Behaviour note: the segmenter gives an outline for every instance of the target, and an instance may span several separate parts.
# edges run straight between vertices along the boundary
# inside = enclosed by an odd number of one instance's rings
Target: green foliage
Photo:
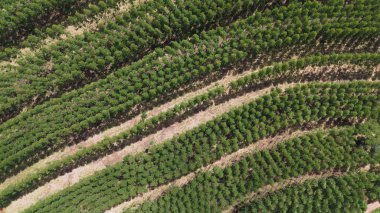
[[[271,149],[253,153],[228,167],[198,174],[194,179],[181,188],[175,187],[154,201],[147,201],[134,212],[171,212],[174,208],[180,212],[220,212],[250,193],[255,192],[267,185],[271,185],[275,183],[281,184],[282,181],[295,177],[332,170],[338,171],[347,169],[352,171],[366,164],[373,156],[356,142],[354,129],[350,129],[331,131],[326,134],[321,132],[310,134],[284,142]],[[277,205],[278,200],[270,196],[264,199],[258,204],[246,212],[271,212],[279,209],[294,212],[303,212],[312,209],[312,206],[318,206],[319,201],[323,198],[322,209],[317,209],[313,211],[322,212],[330,211],[337,212],[344,212],[349,209],[363,210],[365,206],[364,198],[367,193],[357,189],[366,189],[370,192],[377,183],[380,177],[373,174],[364,174],[351,180],[357,180],[362,177],[368,177],[355,184],[329,181],[322,183],[319,190],[327,192],[326,194],[320,193],[316,190],[309,189],[305,194],[311,197],[305,200],[300,193],[291,194],[286,192],[279,200],[283,202]],[[328,189],[335,189],[335,184],[342,184],[341,188],[348,195],[346,200],[340,190],[331,194]],[[340,206],[343,201],[349,205]],[[315,193],[316,199],[309,195]],[[295,191],[302,192],[295,187],[290,189],[296,188]],[[353,203],[350,197],[355,198]]]
[[[0,12],[0,46],[8,46],[8,43],[15,43],[21,37],[28,34],[38,27],[42,27],[49,25],[50,21],[54,23],[54,20],[60,20],[60,17],[65,18],[72,12],[88,4],[88,2],[99,2],[96,0],[83,1],[67,0],[63,1],[57,0],[33,0],[29,1],[21,0],[16,2],[18,3],[5,4],[3,9]],[[63,26],[53,24],[45,31],[49,35],[56,35],[56,33],[62,32]]]
[[[162,145],[152,147],[147,154],[141,154],[135,157],[127,156],[123,162],[108,168],[55,195],[39,203],[29,211],[49,211],[53,206],[57,206],[68,211],[75,211],[80,205],[90,209],[96,208],[100,211],[105,210],[117,204],[134,196],[129,191],[141,193],[154,186],[163,184],[219,159],[224,155],[235,151],[256,141],[236,140],[239,134],[245,135],[259,130],[260,138],[268,137],[262,132],[271,127],[277,127],[276,132],[280,131],[295,125],[304,125],[307,121],[301,120],[291,126],[287,121],[292,117],[286,112],[286,108],[294,113],[301,112],[301,115],[309,115],[313,121],[319,121],[327,118],[340,120],[348,119],[352,116],[371,116],[361,107],[376,108],[377,95],[372,95],[372,90],[378,88],[378,84],[368,83],[352,83],[340,84],[310,84],[289,89],[282,93],[275,91],[245,106],[238,108],[192,130],[181,135],[177,138]],[[318,107],[314,108],[313,106],[321,106],[341,113],[336,113],[335,116],[340,114],[344,117],[333,117],[321,114]],[[372,158],[362,158],[360,162],[352,161],[343,161],[353,167],[371,162]],[[339,96],[338,102],[330,102],[332,95],[345,89],[347,96]],[[119,194],[109,192],[118,190],[121,186],[127,190]],[[261,110],[264,106],[275,111],[265,111],[260,115]],[[91,200],[99,198],[99,205],[95,205]],[[260,130],[255,129],[260,122]],[[362,151],[362,146],[354,144]],[[234,143],[237,143],[237,147],[232,149]],[[322,163],[320,168],[326,168]],[[108,187],[103,187],[106,182]],[[348,88],[353,89],[349,93]],[[307,95],[308,99],[302,99]],[[347,139],[342,137],[343,142]],[[320,96],[328,93],[330,95]],[[100,206],[101,202],[106,204]],[[235,125],[239,121],[240,125]],[[334,164],[337,166],[342,164]]]
[[[184,53],[188,51],[193,57],[183,54],[170,55],[164,50],[158,49],[127,68],[121,69],[104,79],[80,89],[66,94],[58,99],[54,99],[2,124],[0,130],[2,136],[0,150],[5,154],[0,156],[0,169],[3,175],[10,175],[35,161],[41,157],[50,153],[67,144],[69,138],[78,137],[101,123],[107,124],[110,120],[127,113],[135,114],[130,110],[137,106],[154,102],[163,97],[170,100],[170,94],[174,94],[186,85],[205,77],[205,75],[221,71],[217,67],[225,68],[239,61],[247,59],[252,52],[250,46],[246,49],[239,45],[242,38],[253,47],[266,44],[265,42],[252,43],[260,34],[276,37],[277,33],[269,29],[256,29],[254,22],[256,16],[262,16],[258,13],[248,18],[240,21],[225,29],[221,28],[201,34],[202,41],[197,41],[196,37],[189,42],[195,45],[207,45],[206,49],[200,48],[197,53],[193,51],[193,46],[188,46],[189,41],[180,42],[180,50]],[[330,28],[334,28],[335,23],[330,23],[326,20],[319,20],[327,23],[315,23],[308,25],[309,21],[305,21],[304,36],[309,37],[320,31],[320,39],[324,38],[324,34]],[[291,36],[298,27],[287,18],[286,37]],[[226,61],[218,65],[223,55],[227,56],[236,49],[239,59],[227,57],[230,61]],[[219,44],[220,36],[226,37],[233,36],[228,42],[223,43],[223,49],[216,48]],[[204,74],[190,67],[201,67],[206,66]],[[324,13],[312,12],[312,16],[324,16]],[[363,29],[361,33],[371,36],[371,30],[367,31]],[[44,78],[44,82],[57,82],[52,79]],[[312,42],[312,40],[301,40],[299,44]],[[240,29],[246,29],[246,34],[238,33]],[[264,22],[272,23],[272,19],[268,17]],[[359,23],[346,23],[351,25],[350,29]],[[206,54],[210,55],[206,61],[202,56]],[[32,90],[28,90],[27,95],[33,95]],[[283,11],[284,15],[288,8],[284,7]],[[319,6],[310,3],[309,7]],[[284,23],[278,23],[280,28]],[[161,91],[155,88],[163,87]],[[12,109],[16,103],[11,103]],[[321,9],[328,9],[320,5]],[[343,20],[338,24],[344,24]],[[174,42],[173,46],[179,46]],[[350,30],[345,31],[350,34]]]
[[[380,178],[378,173],[368,172],[351,172],[343,176],[325,178],[314,180],[309,180],[303,183],[289,186],[278,191],[268,193],[262,197],[257,198],[248,203],[243,204],[236,210],[240,212],[269,212],[279,210],[286,212],[364,212],[367,207],[366,197],[379,183]]]
[[[278,183],[292,177],[329,170],[355,170],[368,164],[377,165],[380,160],[380,130],[378,122],[380,113],[380,73],[375,68],[380,62],[378,48],[380,4],[378,0],[335,1],[321,1],[195,0],[189,1],[149,0],[131,7],[108,22],[98,25],[96,30],[46,46],[34,54],[18,59],[18,66],[8,65],[2,67],[0,78],[0,177],[1,182],[50,154],[129,118],[141,115],[141,121],[130,129],[114,137],[108,138],[53,163],[0,191],[0,208],[62,174],[93,161],[137,141],[146,136],[211,106],[248,92],[284,83],[339,80],[349,80],[354,82],[310,83],[292,87],[283,91],[275,87],[270,93],[180,135],[160,145],[151,147],[145,152],[125,157],[123,162],[109,167],[34,205],[26,212],[101,212],[154,188],[195,171],[196,178],[181,188],[173,188],[158,200],[146,203],[137,210],[144,212],[204,212],[221,211],[250,193],[266,185]],[[79,26],[84,21],[127,0],[86,0],[82,1],[32,0],[9,1],[0,0],[0,59],[14,57],[23,47],[38,48],[45,37],[59,37],[68,25]],[[301,212],[312,210],[318,212],[364,210],[365,202],[379,200],[379,180],[376,168],[369,173],[351,174],[344,177],[307,183],[298,187],[290,187],[261,200],[256,200],[239,208],[248,211],[275,211],[282,208]],[[202,168],[261,139],[273,136],[281,132],[325,123],[335,125],[358,123],[363,121],[367,124],[326,132],[319,132],[288,141],[271,149],[253,153],[225,168],[216,168],[210,172],[197,173]],[[149,118],[146,113],[151,108],[225,75],[229,70],[238,71],[252,65],[260,69],[223,87],[216,87]],[[308,68],[334,66],[332,72],[304,73]],[[342,70],[347,64],[354,65],[361,71]],[[285,199],[290,193],[293,199]],[[352,81],[360,79],[373,81]]]
[[[56,162],[34,175],[30,176],[16,185],[10,187],[0,194],[0,197],[6,197],[10,200],[12,194],[13,199],[42,184],[54,178],[63,171],[69,171],[69,169],[79,166],[98,158],[113,150],[118,149],[126,145],[135,142],[134,138],[138,138],[148,134],[159,126],[168,125],[174,120],[181,117],[191,111],[196,111],[196,107],[206,106],[211,104],[211,100],[220,99],[226,95],[224,87],[218,87],[192,99],[175,106],[171,109],[167,111],[142,122],[130,130],[111,139],[107,139],[89,148],[81,150],[74,155]],[[378,59],[378,55],[366,54],[334,54],[321,57],[317,55],[299,59],[308,62],[305,66],[316,65],[321,65],[339,63],[343,63],[347,60],[353,60],[349,63],[372,64],[376,64]],[[294,72],[304,67],[298,67],[294,68],[291,64],[299,64],[295,59],[288,62],[280,63],[281,67],[286,67]],[[248,133],[243,136],[248,141],[254,141],[259,139],[258,130],[253,133]],[[266,71],[265,67],[262,71],[257,72],[258,76],[262,76],[262,80],[272,79],[270,76],[275,74]],[[237,84],[231,83],[231,87],[236,91],[241,91],[246,87],[244,83]],[[269,134],[275,134],[275,127],[269,127]],[[276,74],[286,73],[289,70],[280,69]],[[244,77],[234,82],[246,82],[247,77]],[[217,139],[212,138],[211,144],[215,144]],[[310,121],[310,116],[306,116],[305,120]],[[255,78],[257,84],[260,78]],[[265,75],[258,74],[265,71]],[[323,60],[323,64],[318,62]],[[276,63],[272,67],[278,66]],[[318,58],[321,60],[313,60]]]
[[[38,103],[46,100],[53,94],[58,95],[65,91],[69,90],[103,77],[109,73],[113,72],[124,65],[135,61],[154,49],[170,41],[185,39],[195,33],[220,25],[226,25],[240,16],[233,16],[237,14],[254,11],[256,7],[262,6],[263,2],[259,2],[253,7],[253,0],[244,1],[242,7],[227,7],[232,0],[224,1],[217,5],[213,4],[213,0],[176,2],[164,0],[148,1],[118,16],[115,21],[111,21],[102,26],[95,32],[85,32],[83,36],[79,36],[59,42],[41,50],[37,54],[18,60],[18,73],[10,72],[0,77],[0,81],[5,78],[8,83],[6,86],[7,92],[0,94],[0,121],[9,119],[19,112],[23,106],[32,104],[34,97],[39,96]],[[193,18],[196,16],[205,16],[211,12],[212,18],[208,20]],[[58,34],[53,28],[49,28],[48,34]],[[213,10],[201,10],[202,8],[216,6]],[[55,64],[49,69],[45,68],[47,63]],[[190,28],[186,27],[183,22],[189,22]],[[12,82],[19,86],[9,87]],[[69,4],[71,1],[59,1]],[[10,93],[17,93],[16,97]],[[91,8],[86,12],[91,13]],[[230,18],[226,18],[229,12]],[[43,64],[38,63],[42,60]],[[86,14],[84,18],[90,15]]]

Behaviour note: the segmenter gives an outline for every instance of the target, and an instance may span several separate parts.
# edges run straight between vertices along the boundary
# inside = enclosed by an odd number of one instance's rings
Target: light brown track
[[[377,202],[370,203],[367,205],[367,209],[366,209],[365,213],[371,213],[378,209],[380,209],[380,203],[379,201],[375,201]]]
[[[91,146],[99,142],[108,137],[112,137],[117,135],[131,128],[137,124],[141,120],[141,116],[137,116],[117,126],[111,128],[93,136],[83,141],[68,147],[61,151],[56,152],[45,158],[37,162],[31,166],[22,171],[15,175],[7,179],[2,183],[0,185],[0,191],[4,190],[4,189],[13,184],[15,184],[25,178],[47,167],[52,162],[61,160],[74,154],[80,150]],[[226,89],[230,83],[240,78],[256,72],[261,69],[248,69],[243,72],[234,76],[231,71],[223,78],[204,87],[195,91],[187,93],[169,102],[156,107],[151,110],[147,112],[147,119],[157,115],[170,109],[179,104],[206,92],[218,86],[224,86]],[[317,72],[314,70],[322,68],[308,67],[298,72],[303,74],[308,73]],[[348,64],[340,65],[348,70],[355,70],[359,66],[353,66]],[[331,66],[324,66],[328,69],[335,65]]]
[[[30,193],[12,202],[9,206],[5,208],[6,212],[17,212],[27,208],[34,204],[38,201],[47,197],[76,183],[80,180],[93,174],[97,171],[99,171],[111,165],[121,162],[126,155],[131,155],[143,152],[154,144],[160,144],[174,137],[179,134],[189,130],[201,124],[211,120],[218,116],[219,116],[233,108],[246,104],[270,91],[274,87],[270,87],[259,91],[249,93],[216,106],[213,106],[208,109],[197,114],[179,123],[176,123],[153,134],[152,134],[133,144],[128,146],[121,150],[113,153],[93,162],[75,169],[49,182]],[[285,84],[279,87],[284,89],[292,85],[290,84]]]
[[[0,191],[4,190],[7,187],[40,170],[47,167],[51,162],[61,160],[69,156],[73,155],[80,150],[84,148],[89,147],[99,142],[108,137],[112,137],[117,135],[131,128],[141,121],[141,116],[139,115],[119,125],[106,130],[87,139],[71,146],[65,148],[64,150],[56,152],[32,165],[14,176],[10,177],[0,184]],[[226,87],[231,82],[239,78],[250,74],[257,70],[249,69],[242,73],[237,75],[228,74],[223,78],[209,85],[195,91],[187,93],[173,100],[154,108],[151,110],[146,112],[148,119],[168,110],[179,104],[206,92],[209,90],[222,85]]]
[[[126,147],[122,150],[115,152],[89,164],[77,168],[49,182],[30,193],[12,202],[6,209],[7,212],[16,212],[27,208],[34,204],[39,200],[43,199],[78,182],[81,179],[89,176],[103,169],[107,166],[115,164],[122,161],[125,156],[145,151],[147,149],[153,144],[157,144],[162,143],[171,138],[181,133],[189,130],[201,124],[211,120],[235,107],[241,106],[257,98],[270,91],[274,87],[270,85],[270,87],[260,90],[248,93],[239,97],[230,100],[217,106],[213,106],[208,109],[197,114],[179,123],[176,123],[162,130],[150,135],[131,145]],[[276,87],[283,89],[285,89],[295,84],[282,84]]]

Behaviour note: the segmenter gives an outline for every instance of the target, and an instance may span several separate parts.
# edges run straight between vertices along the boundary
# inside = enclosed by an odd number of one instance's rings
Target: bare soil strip
[[[76,183],[81,179],[89,176],[105,168],[118,162],[121,162],[126,155],[133,154],[144,151],[154,144],[162,143],[171,138],[219,116],[235,107],[241,106],[263,95],[271,90],[275,86],[270,86],[270,87],[260,90],[248,93],[239,97],[230,100],[217,106],[213,106],[208,109],[197,114],[179,123],[176,123],[155,133],[150,135],[131,145],[126,147],[122,150],[115,152],[89,164],[77,168],[53,180],[38,188],[34,191],[12,202],[6,209],[12,212],[18,211],[29,207],[34,204],[39,200],[47,197]],[[282,89],[285,89],[295,84],[283,84],[276,86]],[[14,182],[19,176],[13,176],[16,178],[10,181],[6,180],[4,184],[8,185],[10,182]],[[319,73],[318,69],[314,70],[309,67],[309,71]],[[123,131],[113,133],[116,134],[115,135]],[[236,75],[231,77],[235,79]],[[111,131],[107,131],[109,135]],[[98,141],[95,136],[95,141]]]
[[[289,139],[294,138],[307,133],[311,131],[298,131],[292,132],[289,130],[281,134],[273,137],[260,140],[255,143],[250,145],[235,152],[229,155],[225,156],[211,164],[201,168],[196,171],[191,173],[165,185],[160,186],[157,188],[144,193],[137,197],[112,208],[106,212],[109,213],[119,213],[123,212],[123,209],[130,208],[135,208],[142,204],[143,202],[156,199],[166,192],[172,187],[181,187],[189,182],[199,173],[210,171],[216,167],[224,168],[230,165],[234,162],[236,162],[254,152],[257,152],[266,149],[270,149],[274,147],[281,142],[283,142]]]
[[[371,213],[378,209],[380,209],[380,202],[378,201],[371,203],[367,205],[367,211],[366,209],[365,213]]]
[[[126,155],[131,155],[142,152],[155,144],[160,144],[165,142],[168,140],[201,124],[211,120],[236,107],[246,104],[270,91],[273,87],[274,86],[246,94],[245,95],[232,99],[219,105],[210,107],[210,108],[180,122],[172,125],[146,137],[139,141],[120,150],[91,163],[75,169],[51,181],[32,192],[12,202],[5,210],[8,212],[17,212],[25,209],[36,203],[38,201],[45,198],[78,182],[82,179],[91,175],[98,171],[122,161]],[[285,89],[293,85],[294,84],[285,84],[278,87]]]
[[[113,137],[131,128],[141,121],[141,116],[137,116],[117,126],[111,128],[93,136],[83,141],[68,147],[61,151],[52,154],[13,176],[7,179],[2,183],[0,185],[0,191],[5,189],[7,187],[18,182],[32,174],[37,172],[47,167],[52,162],[61,160],[69,156],[73,155],[81,149],[92,146],[108,137]],[[226,76],[219,80],[214,82],[209,85],[195,91],[187,93],[169,102],[154,108],[146,113],[148,119],[170,109],[179,104],[206,92],[218,86],[224,86],[226,89],[230,83],[240,78],[251,74],[261,69],[248,69],[239,74],[234,75],[232,70]],[[305,73],[314,74],[327,73],[327,71],[332,69],[337,66],[332,64],[331,66],[319,67],[308,67],[298,72],[305,76]],[[360,69],[360,67],[348,64],[339,65],[339,67],[343,68],[346,72]]]
[[[3,190],[10,185],[14,184],[26,177],[48,166],[51,162],[61,160],[69,156],[73,155],[81,149],[85,148],[98,143],[108,137],[112,137],[117,135],[131,128],[141,121],[141,116],[139,115],[119,125],[106,130],[87,139],[71,146],[67,147],[63,151],[56,152],[45,158],[39,161],[31,166],[20,172],[18,174],[7,179],[2,183],[0,185],[0,191]],[[231,82],[239,78],[250,74],[254,72],[258,71],[258,69],[255,70],[249,69],[238,75],[234,75],[231,73],[228,74],[223,78],[195,91],[187,93],[171,101],[154,108],[151,110],[146,112],[147,116],[146,119],[159,115],[159,114],[168,110],[179,104],[195,97],[201,94],[205,93],[209,90],[222,85],[226,87]]]

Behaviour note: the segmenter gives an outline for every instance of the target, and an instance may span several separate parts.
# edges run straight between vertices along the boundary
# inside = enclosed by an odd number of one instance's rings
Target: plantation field
[[[173,212],[380,212],[380,0],[57,0],[0,0],[0,213],[30,212],[89,212],[94,213]]]

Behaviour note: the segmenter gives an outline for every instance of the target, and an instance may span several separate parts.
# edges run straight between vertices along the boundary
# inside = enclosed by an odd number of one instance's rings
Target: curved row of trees
[[[212,104],[212,100],[224,93],[224,87],[218,87],[203,94],[174,106],[174,107],[151,118],[143,120],[128,130],[114,137],[105,139],[98,143],[93,145],[88,148],[84,148],[80,150],[73,155],[64,158],[64,159],[51,162],[47,167],[35,172],[24,179],[20,180],[15,184],[8,187],[0,192],[0,206],[6,206],[13,200],[18,198],[41,185],[55,178],[62,173],[68,172],[77,167],[95,160],[114,151],[124,147],[159,129],[171,124],[189,114]]]
[[[309,56],[302,58],[296,59],[292,59],[288,61],[276,63],[271,66],[262,69],[258,71],[244,77],[238,79],[230,83],[231,89],[235,91],[243,90],[252,87],[256,87],[264,82],[275,83],[276,81],[291,82],[297,79],[292,78],[292,75],[299,76],[303,75],[298,73],[300,70],[305,68],[309,66],[317,66],[336,65],[338,66],[346,63],[369,66],[370,67],[376,67],[380,62],[380,54],[374,53],[364,53],[354,54],[348,53],[338,54],[334,53],[327,55],[315,55]],[[368,79],[371,75],[371,73],[361,73],[363,78],[367,77]],[[377,80],[377,75],[373,77]]]
[[[262,212],[270,212],[279,210],[283,212],[364,212],[367,208],[367,203],[369,203],[380,199],[379,195],[376,190],[380,183],[380,176],[378,172],[351,172],[346,175],[339,177],[331,177],[326,179],[306,181],[304,184],[290,186],[275,192],[272,192],[260,198],[252,200],[251,202],[239,207],[236,212],[245,212],[249,213]]]
[[[268,95],[264,96],[249,104],[234,110],[181,135],[176,138],[161,145],[153,147],[145,153],[135,156],[127,156],[123,162],[107,168],[88,178],[38,203],[27,211],[34,212],[48,212],[56,208],[65,209],[69,211],[78,211],[81,207],[93,212],[103,211],[117,204],[136,196],[150,188],[163,184],[213,162],[226,154],[231,153],[258,140],[278,133],[285,129],[293,127],[298,128],[309,122],[320,122],[327,119],[343,122],[349,120],[360,120],[367,117],[377,117],[379,96],[378,83],[352,82],[354,83],[316,84],[310,84],[289,89],[284,92],[275,90]]]
[[[58,24],[57,20],[50,20],[51,22],[47,23],[41,28],[35,28],[28,30],[31,32],[23,32],[28,35],[22,38],[14,39],[5,44],[0,45],[0,60],[8,60],[17,56],[17,54],[20,54],[22,48],[27,48],[34,49],[38,47],[42,44],[42,41],[48,37],[51,38],[56,38],[62,34],[67,33],[63,31],[67,26],[71,26],[78,27],[85,21],[92,19],[101,13],[108,9],[115,8],[119,3],[126,2],[131,0],[107,0],[105,1],[102,0],[98,1],[86,1],[90,3],[83,5],[79,8],[75,9],[71,8],[67,17],[61,17]],[[9,7],[16,8],[21,8],[25,7],[24,1],[14,1],[12,0],[12,4],[9,4]],[[11,11],[13,9],[6,9],[7,11]]]
[[[298,177],[307,174],[311,174],[329,170],[342,171],[355,171],[361,166],[377,162],[373,152],[376,146],[371,140],[357,141],[356,136],[361,133],[350,128],[349,130],[331,131],[328,133],[316,133],[303,136],[285,142],[278,145],[273,149],[256,152],[229,166],[223,169],[216,167],[210,172],[199,173],[194,179],[181,188],[175,187],[154,201],[148,201],[144,203],[136,210],[127,210],[124,212],[220,212],[232,205],[238,200],[248,194],[256,191],[264,186],[274,184],[293,177]],[[295,199],[298,197],[289,197],[283,202],[290,206],[289,200]],[[368,187],[374,186],[375,182],[373,176],[370,180]],[[270,199],[265,199],[263,202],[270,206]],[[269,211],[284,210],[281,208],[277,209],[268,209]],[[365,179],[359,186],[365,185]],[[370,134],[361,136],[367,137],[371,137]],[[312,202],[317,202],[317,200],[308,200]],[[257,212],[266,212],[258,209]],[[349,192],[350,188],[345,189]],[[294,208],[298,207],[295,203]],[[351,192],[355,194],[355,190]],[[331,210],[335,208],[327,208]]]
[[[272,76],[279,75],[284,76],[285,73],[290,72],[296,73],[303,68],[308,66],[349,63],[373,65],[379,63],[380,59],[380,54],[334,54],[321,56],[319,55],[310,56],[272,65],[252,74],[247,77],[243,77],[233,82],[226,88],[218,87],[175,106],[171,109],[145,120],[128,130],[114,137],[106,139],[87,148],[82,149],[73,155],[60,160],[55,161],[46,167],[22,180],[19,180],[17,184],[12,185],[0,192],[0,200],[6,200],[10,201],[19,197],[41,185],[55,178],[64,172],[68,172],[72,169],[98,159],[107,154],[120,149],[159,129],[192,115],[198,111],[205,108],[214,102],[222,100],[231,95],[231,91],[236,92],[244,91],[247,87],[242,82],[248,83],[246,79],[256,79],[256,85],[260,85],[262,81],[267,81],[275,78]],[[287,82],[294,82],[293,79],[283,79]],[[256,75],[261,76],[258,78],[251,78]],[[268,72],[272,69],[276,70],[276,72]]]
[[[214,2],[213,0],[201,1],[182,1],[160,0],[151,1],[133,8],[124,14],[118,16],[115,21],[110,22],[101,27],[95,32],[85,32],[83,36],[78,36],[52,45],[43,49],[34,55],[18,61],[16,71],[3,73],[0,77],[0,122],[16,115],[23,107],[38,104],[48,99],[59,95],[68,90],[76,88],[105,76],[126,64],[136,61],[159,46],[164,46],[170,41],[184,39],[194,34],[219,25],[226,25],[246,12],[252,13],[257,6],[263,4],[263,1],[253,6],[254,0],[242,1],[238,4],[231,0]]]
[[[230,8],[228,2],[212,7],[213,1],[208,2],[213,9],[221,13],[216,14],[211,10],[200,10],[205,4],[189,2],[182,6],[174,5],[171,1],[163,3],[156,1],[132,9],[129,13],[122,15],[120,19],[125,21],[110,22],[97,33],[88,33],[83,36],[61,42],[41,51],[35,56],[19,61],[18,71],[6,73],[0,77],[5,85],[0,92],[0,117],[4,120],[15,115],[26,105],[40,103],[50,97],[60,95],[63,91],[72,89],[105,75],[124,64],[135,60],[165,41],[184,38],[203,29],[212,27],[213,24],[221,26],[230,12],[232,17],[240,12],[255,9],[249,6],[252,2],[243,3],[246,7]],[[370,3],[365,10],[361,8],[358,14],[353,12],[357,7],[346,7],[340,11],[340,16],[346,15],[360,21],[362,17],[376,17],[368,14],[372,12]],[[318,8],[318,3],[296,4],[289,6],[295,11],[289,15],[297,15],[318,14],[308,8]],[[287,9],[283,8],[274,12],[265,12],[269,17],[273,16],[278,20],[289,19],[294,16],[286,15]],[[255,22],[257,18],[271,24],[268,18],[260,18],[262,14],[258,13],[252,17],[252,22],[261,25],[263,21]],[[202,11],[208,19],[204,20],[194,19],[194,13],[199,14],[198,10]],[[333,13],[326,8],[332,8],[336,6],[325,6],[323,10],[327,13]],[[150,15],[145,15],[149,12],[155,15],[156,22],[152,21]],[[189,25],[198,27],[191,29],[184,28]],[[196,4],[198,7],[191,7],[187,4]],[[54,64],[49,69],[45,64]],[[189,24],[183,24],[184,20],[188,20]],[[300,7],[306,8],[298,12]],[[158,23],[160,19],[166,20]],[[11,86],[17,83],[17,87]],[[207,14],[213,15],[209,18]],[[174,18],[172,14],[177,14]]]
[[[142,137],[207,107],[216,101],[224,101],[245,92],[284,82],[315,81],[323,74],[323,80],[379,79],[380,73],[376,68],[380,61],[377,51],[379,41],[367,42],[379,38],[380,5],[378,0],[338,1],[322,2],[315,1],[203,0],[187,1],[149,0],[99,27],[98,30],[48,46],[35,54],[19,60],[17,68],[0,76],[0,123],[0,182],[56,151],[167,101],[225,75],[229,70],[242,69],[251,65],[260,66],[295,55],[301,58],[274,64],[233,82],[226,87],[217,87],[149,119],[145,119],[127,131],[115,137],[107,139],[53,163],[0,192],[0,208],[6,207],[14,200],[60,175],[137,141]],[[285,142],[272,149],[253,153],[231,166],[199,174],[182,188],[174,188],[156,201],[146,203],[137,210],[142,212],[159,211],[190,211],[199,212],[224,209],[249,193],[269,184],[277,183],[292,177],[328,170],[355,170],[365,165],[378,163],[379,134],[373,132],[373,128],[379,129],[380,101],[380,81],[355,81],[354,82],[316,83],[293,86],[285,91],[275,88],[269,93],[164,143],[150,148],[145,152],[125,157],[124,161],[111,166],[37,203],[25,212],[101,212],[141,194],[206,166],[253,143],[287,130],[291,131],[305,127],[311,128],[319,124],[351,125],[374,119],[376,123],[346,128],[338,131],[319,132]],[[71,1],[59,2],[52,0],[22,0],[17,4],[21,7],[38,2],[49,8],[55,1],[58,6],[52,11],[44,11],[39,18],[61,9],[59,5],[76,4]],[[95,14],[101,11],[90,2],[102,3],[96,0],[78,2],[91,8]],[[337,72],[346,73],[338,66],[355,67],[348,75],[337,76]],[[311,78],[301,70],[313,66],[317,73]],[[58,35],[62,29],[56,24],[45,32]],[[378,189],[365,194],[371,200],[378,199]],[[341,54],[311,55],[325,47],[324,54],[338,50]],[[363,193],[351,195],[357,201],[363,201]],[[337,199],[330,199],[331,203],[338,204],[343,194],[338,194]],[[327,74],[316,67],[333,67]],[[305,208],[295,202],[292,208]],[[16,17],[9,19],[23,25]],[[302,48],[310,52],[297,53]],[[267,208],[273,208],[268,199]],[[28,11],[32,17],[38,17]],[[116,4],[116,0],[108,4]]]
[[[7,46],[20,40],[21,37],[26,36],[35,29],[57,22],[90,3],[98,3],[100,0],[86,0],[84,1],[68,0],[63,1],[59,0],[22,0],[12,3],[3,5],[2,9],[0,11],[0,46]]]
[[[305,20],[301,28],[299,23],[288,23],[281,35],[277,35],[277,30],[255,29],[250,25],[255,19],[248,19],[232,26],[228,31],[235,36],[218,48],[219,35],[230,35],[221,29],[202,34],[201,38],[194,36],[193,40],[174,44],[164,51],[160,49],[129,67],[121,70],[105,79],[76,91],[64,95],[59,99],[55,99],[18,116],[0,126],[1,135],[0,150],[5,154],[0,156],[0,169],[3,174],[11,174],[34,162],[42,157],[67,144],[67,139],[73,136],[81,135],[92,127],[109,121],[127,112],[134,113],[131,109],[139,105],[145,105],[158,100],[162,97],[170,98],[170,95],[192,82],[202,78],[211,73],[216,73],[223,68],[247,59],[252,52],[256,55],[277,47],[276,42],[265,42],[275,40],[290,40],[292,44],[282,44],[286,47],[295,44],[311,43],[318,33],[320,39],[326,38],[330,28],[338,28],[337,24],[330,23],[325,19],[326,24],[317,23],[315,17],[313,24]],[[176,54],[166,59],[162,59],[175,48],[192,52],[192,57],[182,54]],[[353,37],[357,39],[358,33],[353,34],[351,29],[359,25],[363,27],[363,23],[353,22],[348,21],[352,26],[341,32]],[[363,36],[371,36],[376,30],[364,27],[359,33]],[[199,48],[197,52],[193,52],[194,44],[198,44],[205,49]],[[292,39],[293,35],[302,35],[296,40]],[[247,33],[240,33],[241,29],[245,29]],[[344,23],[344,16],[339,24]],[[257,38],[263,36],[262,40]],[[204,56],[208,56],[206,61]]]

